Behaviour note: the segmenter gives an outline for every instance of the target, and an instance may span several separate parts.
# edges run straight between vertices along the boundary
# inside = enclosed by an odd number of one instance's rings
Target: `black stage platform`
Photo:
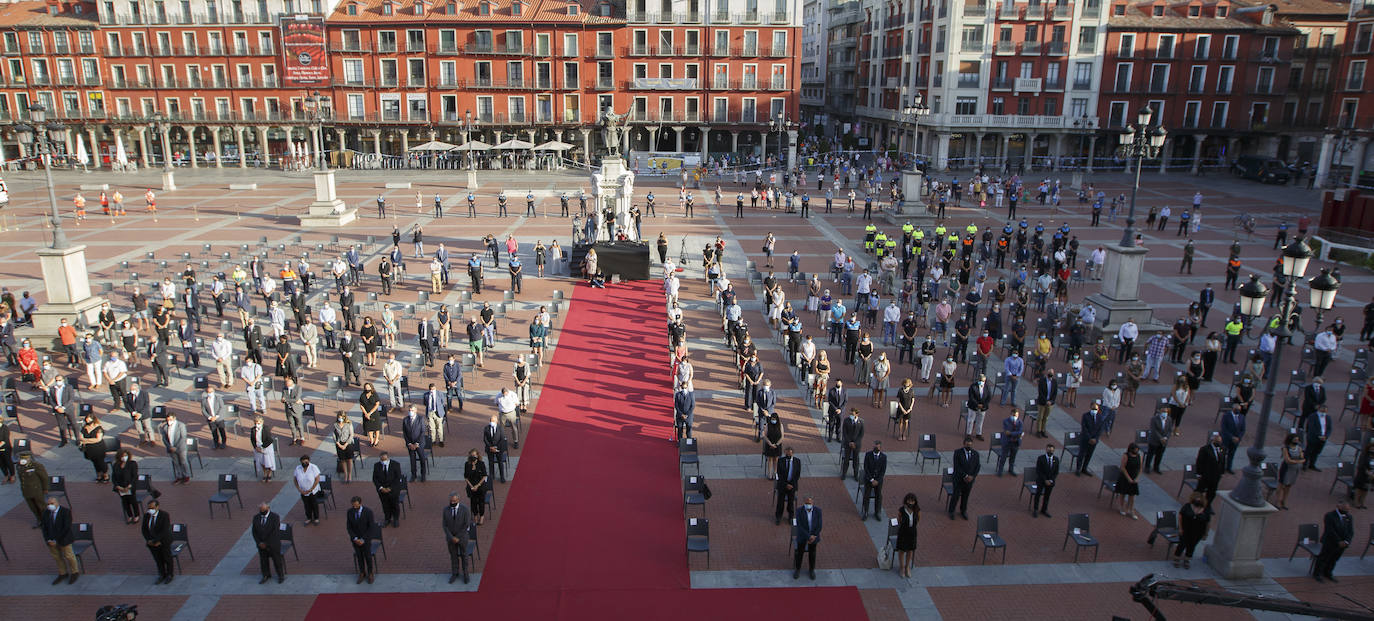
[[[573,247],[570,257],[570,262],[574,275],[579,275],[588,248],[595,248],[598,259],[598,266],[609,282],[617,273],[622,281],[650,279],[650,248],[648,244],[633,242],[598,242],[593,245],[580,244]]]

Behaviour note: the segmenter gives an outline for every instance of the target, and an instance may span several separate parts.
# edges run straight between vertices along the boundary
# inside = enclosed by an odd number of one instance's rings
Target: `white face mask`
[[[29,462],[29,460],[27,459],[22,459],[19,461],[20,465],[27,465]]]

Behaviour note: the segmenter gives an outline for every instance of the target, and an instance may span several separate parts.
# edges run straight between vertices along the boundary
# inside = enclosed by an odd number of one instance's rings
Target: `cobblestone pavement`
[[[265,251],[272,271],[285,259],[308,254],[314,270],[355,242],[371,265],[389,248],[392,228],[400,230],[410,273],[390,296],[380,296],[374,269],[357,294],[368,316],[390,303],[400,321],[399,356],[406,364],[413,397],[440,377],[439,368],[414,363],[416,320],[447,303],[458,325],[484,301],[501,306],[497,345],[482,368],[467,368],[465,408],[450,414],[446,448],[439,448],[427,483],[413,485],[402,527],[386,531],[387,554],[375,585],[354,585],[343,530],[333,506],[321,527],[305,527],[299,497],[285,475],[268,484],[256,481],[246,436],[231,434],[228,448],[193,456],[194,482],[173,487],[166,455],[155,447],[138,447],[127,415],[112,411],[110,395],[79,380],[80,394],[160,485],[164,510],[186,526],[191,544],[176,582],[159,587],[135,526],[121,525],[118,501],[73,446],[58,447],[54,420],[33,390],[20,386],[15,437],[27,439],[50,473],[64,477],[76,520],[94,524],[98,550],[86,553],[81,587],[51,587],[52,566],[14,484],[0,487],[0,533],[10,560],[0,565],[7,587],[0,608],[16,619],[32,614],[78,618],[105,603],[136,602],[148,618],[203,619],[271,608],[276,619],[302,618],[316,593],[479,589],[481,560],[472,584],[447,584],[447,559],[430,516],[460,484],[463,455],[477,445],[498,388],[510,385],[512,361],[526,352],[525,327],[541,305],[555,311],[547,360],[558,353],[559,302],[575,284],[563,276],[534,277],[534,242],[571,244],[570,222],[558,216],[558,193],[588,187],[587,177],[574,173],[483,172],[477,218],[466,218],[465,175],[420,171],[340,171],[339,195],[365,217],[340,231],[300,231],[294,220],[314,195],[310,175],[266,171],[179,171],[177,191],[159,194],[157,216],[143,214],[140,194],[157,175],[56,174],[65,228],[74,243],[85,244],[93,287],[126,315],[131,285],[178,277],[189,262],[203,280]],[[1367,589],[1374,562],[1357,558],[1368,539],[1370,513],[1356,510],[1356,541],[1337,569],[1340,585],[1318,584],[1303,576],[1307,559],[1288,561],[1299,523],[1318,522],[1333,504],[1333,473],[1354,454],[1332,442],[1318,462],[1323,471],[1302,473],[1285,510],[1270,519],[1264,547],[1266,579],[1240,583],[1221,582],[1201,559],[1186,571],[1163,562],[1163,546],[1146,544],[1155,512],[1179,508],[1181,474],[1212,427],[1235,365],[1221,365],[1216,382],[1204,384],[1164,459],[1164,474],[1143,477],[1136,521],[1117,514],[1099,478],[1064,477],[1048,518],[1031,518],[1018,476],[995,477],[988,441],[975,444],[985,461],[970,504],[973,515],[996,514],[1009,548],[982,563],[972,523],[945,518],[939,477],[959,439],[958,404],[970,378],[960,371],[954,405],[943,409],[921,394],[909,439],[898,441],[887,429],[887,406],[870,407],[868,391],[851,387],[850,399],[868,422],[868,439],[882,439],[889,454],[888,506],[911,490],[924,506],[913,579],[876,569],[876,556],[888,536],[885,522],[859,519],[853,481],[838,478],[838,444],[825,441],[819,410],[809,406],[763,316],[760,284],[748,282],[746,260],[768,272],[760,249],[766,233],[777,236],[776,270],[785,273],[786,256],[799,251],[802,271],[824,273],[836,246],[860,255],[863,220],[839,207],[830,215],[815,195],[811,219],[759,209],[735,219],[733,179],[721,184],[726,206],[710,206],[714,183],[696,191],[697,218],[681,218],[676,190],[647,177],[636,184],[637,197],[655,191],[659,214],[644,219],[644,236],[667,235],[672,255],[687,254],[683,296],[697,378],[696,434],[703,454],[700,473],[712,482],[713,559],[690,559],[694,587],[856,585],[872,619],[1022,617],[1145,618],[1125,588],[1149,572],[1207,585],[1340,605],[1374,605]],[[1210,328],[1237,297],[1220,287],[1237,214],[1255,214],[1261,227],[1252,241],[1241,236],[1243,271],[1269,278],[1275,223],[1317,213],[1317,194],[1299,188],[1262,186],[1229,178],[1201,178],[1145,172],[1139,213],[1155,206],[1185,207],[1199,188],[1206,196],[1192,274],[1177,274],[1184,239],[1169,231],[1145,231],[1149,257],[1141,295],[1166,324],[1182,313],[1204,283],[1217,287]],[[720,318],[702,279],[699,249],[718,234],[727,239],[726,272],[739,287],[747,321],[776,388],[787,439],[805,463],[801,487],[828,511],[817,583],[791,581],[786,528],[773,525],[771,491],[736,385],[735,360],[720,338]],[[46,193],[38,173],[9,174],[12,203],[0,214],[3,285],[15,292],[42,289],[34,251],[45,238]],[[459,265],[486,234],[517,239],[527,275],[522,293],[506,298],[507,278],[490,271],[484,293],[472,295],[460,266],[440,294],[428,295],[427,261],[414,260],[409,230],[423,224],[426,253],[443,241]],[[342,374],[337,355],[329,351],[304,376],[303,389],[322,419],[300,447],[282,445],[281,462],[288,469],[304,453],[331,473],[336,462],[326,433],[335,411],[358,413],[356,389],[332,390],[328,378]],[[263,499],[294,525],[300,559],[289,558],[286,584],[257,585],[257,561],[245,517]],[[1069,195],[1061,208],[1022,205],[1020,215],[1049,229],[1067,221],[1081,242],[1080,257],[1119,238],[1121,220],[1090,228],[1087,210]],[[1093,458],[1092,471],[1117,462],[1168,387],[1147,382]],[[152,387],[154,402],[180,414],[203,447],[211,444],[195,403],[194,377],[215,374],[212,366],[180,370],[167,388]],[[1361,268],[1342,265],[1342,288],[1332,318],[1360,326],[1362,305],[1374,294],[1374,277]],[[105,183],[125,193],[130,215],[114,220],[99,214],[96,191],[85,190],[91,217],[74,223],[70,201],[79,186]],[[1097,563],[1063,548],[1067,514],[1087,512],[1102,546]],[[1048,423],[1049,441],[1058,445],[1103,384],[1089,380],[1080,389],[1076,407],[1055,406]],[[1343,396],[1359,342],[1352,328],[1326,375],[1332,396]],[[239,475],[245,510],[206,507],[218,474]],[[224,330],[242,354],[237,313],[216,317],[212,307],[198,334],[207,341]],[[1002,212],[952,207],[951,224],[1001,227]],[[494,508],[478,534],[484,553],[499,526],[506,485],[497,485]],[[367,471],[381,449],[404,455],[396,423],[365,456]],[[916,440],[934,434],[942,454],[939,464],[918,465]],[[376,506],[369,484],[334,481],[339,505],[355,494]],[[1110,195],[1128,190],[1126,175],[1112,172],[1089,177]],[[280,438],[288,433],[275,391],[266,416]],[[838,347],[827,346],[837,378],[854,379]],[[1271,459],[1288,423],[1275,417],[1268,434]],[[495,217],[494,194],[505,187],[512,217]],[[1028,438],[1017,466],[1024,469],[1044,445]],[[788,283],[785,296],[796,306],[805,301],[805,285]],[[986,423],[997,430],[1008,408],[993,405]],[[1198,614],[1190,605],[1163,603],[1165,614]],[[525,192],[535,193],[537,217],[523,217]],[[144,360],[133,372],[151,387],[155,377]],[[1092,281],[1071,288],[1071,301],[1096,290]],[[1022,381],[1013,403],[1033,397],[1033,384]],[[241,384],[229,392],[231,401],[248,410]],[[1249,615],[1246,611],[1206,609],[1220,619]],[[806,330],[824,346],[824,334],[808,315]],[[388,218],[375,217],[378,193],[388,201]],[[445,218],[433,217],[434,193],[445,201]],[[313,305],[334,294],[327,286],[314,288]],[[377,366],[363,373],[387,394]],[[228,190],[229,183],[258,183],[257,190]],[[464,336],[440,354],[465,352]],[[914,368],[901,364],[893,377],[914,376]],[[536,425],[539,373],[530,409]],[[1162,379],[1182,369],[1165,362]],[[411,188],[385,189],[396,181],[410,181]],[[1113,360],[1103,378],[1121,370]]]

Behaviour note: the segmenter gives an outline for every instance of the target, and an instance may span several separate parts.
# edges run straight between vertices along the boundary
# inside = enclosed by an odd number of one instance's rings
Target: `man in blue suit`
[[[793,580],[799,578],[802,559],[804,554],[809,556],[809,578],[815,581],[816,548],[819,542],[822,528],[822,511],[814,505],[813,497],[809,495],[804,498],[804,504],[801,510],[797,512],[794,529],[795,550]]]
[[[674,418],[676,434],[678,439],[691,438],[694,419],[695,398],[693,390],[688,390],[688,386],[685,382],[679,385],[678,389],[674,394]]]
[[[867,519],[868,513],[869,499],[873,498],[873,512],[875,520],[882,521],[883,515],[881,507],[882,491],[887,465],[887,456],[882,451],[882,441],[875,441],[872,450],[864,456],[863,497],[863,502],[861,506],[861,519]]]
[[[1241,440],[1245,436],[1246,426],[1245,418],[1241,412],[1241,405],[1233,404],[1232,409],[1221,420],[1221,433],[1223,446],[1226,453],[1225,460],[1225,469],[1228,474],[1234,474],[1233,467],[1234,458]]]
[[[1091,460],[1103,429],[1104,419],[1100,412],[1100,406],[1099,402],[1094,402],[1089,411],[1082,415],[1079,440],[1080,456],[1080,463],[1076,475],[1081,476],[1086,475],[1091,476],[1090,465]]]

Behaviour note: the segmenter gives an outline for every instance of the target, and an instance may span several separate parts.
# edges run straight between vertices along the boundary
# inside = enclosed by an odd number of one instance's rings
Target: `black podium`
[[[617,273],[622,281],[650,279],[650,249],[648,244],[636,242],[598,242],[593,245],[579,244],[573,247],[570,257],[570,266],[574,275],[580,275],[580,270],[589,248],[595,248],[599,267],[609,282]]]

